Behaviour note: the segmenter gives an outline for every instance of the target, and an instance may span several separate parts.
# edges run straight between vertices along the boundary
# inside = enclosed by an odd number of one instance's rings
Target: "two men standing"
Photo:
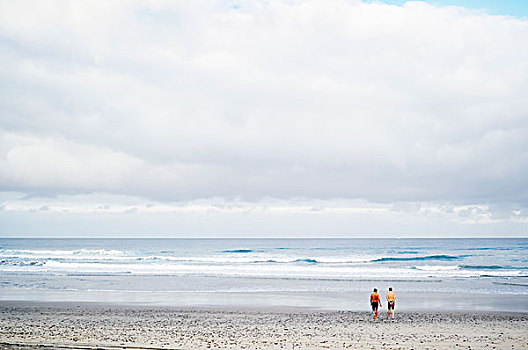
[[[382,307],[381,300],[376,288],[374,288],[374,290],[370,297],[370,302],[372,307],[373,319],[376,319],[378,315],[378,307]],[[395,293],[392,291],[392,287],[389,287],[389,291],[386,296],[388,307],[388,319],[391,319],[391,313],[394,320]]]

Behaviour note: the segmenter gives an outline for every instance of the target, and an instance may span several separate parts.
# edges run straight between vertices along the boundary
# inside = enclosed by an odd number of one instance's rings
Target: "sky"
[[[487,14],[512,16],[526,19],[528,16],[528,1],[524,0],[418,0],[426,3],[438,6],[455,6],[468,8],[474,10],[479,10]],[[407,0],[380,0],[379,2],[401,6],[408,2]],[[369,0],[365,2],[371,3],[376,2],[376,0]]]
[[[526,1],[418,1],[302,0],[106,1],[82,2],[2,0],[0,8],[0,237],[521,237],[528,237],[528,5]]]

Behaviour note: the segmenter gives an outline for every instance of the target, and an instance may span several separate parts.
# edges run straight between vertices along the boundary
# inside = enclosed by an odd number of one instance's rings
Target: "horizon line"
[[[528,234],[524,236],[486,236],[482,237],[468,236],[446,237],[438,236],[419,236],[397,237],[388,236],[374,237],[366,237],[362,236],[358,237],[147,237],[121,236],[105,237],[101,236],[89,237],[63,236],[41,236],[43,237],[35,236],[31,237],[15,236],[4,237],[0,236],[0,239],[77,239],[81,240],[98,239],[185,239],[189,240],[212,239],[243,239],[254,240],[293,239],[306,240],[310,239],[315,240],[326,240],[333,239],[331,240],[346,239],[528,239]]]

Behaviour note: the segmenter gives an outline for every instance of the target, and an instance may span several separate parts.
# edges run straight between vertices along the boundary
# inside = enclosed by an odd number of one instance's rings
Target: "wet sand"
[[[203,349],[465,349],[528,349],[528,313],[408,312],[397,313],[395,321],[385,321],[386,309],[375,322],[368,312],[334,311],[315,311],[289,308],[271,309],[250,309],[180,308],[102,304],[13,302],[1,301],[0,306],[0,347],[4,349],[29,348],[75,348],[96,349],[100,348]]]

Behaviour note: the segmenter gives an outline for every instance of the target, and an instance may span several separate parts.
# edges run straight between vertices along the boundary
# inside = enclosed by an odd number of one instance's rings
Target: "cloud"
[[[150,237],[246,237],[250,236],[267,237],[301,236],[306,237],[343,237],[360,236],[365,237],[446,236],[524,236],[528,212],[517,211],[510,217],[497,218],[490,216],[493,211],[492,207],[475,205],[455,206],[448,203],[398,203],[392,204],[374,203],[358,200],[331,199],[327,200],[300,199],[290,200],[267,199],[256,202],[230,201],[221,198],[194,200],[187,203],[146,202],[141,198],[100,194],[90,194],[60,195],[55,198],[34,198],[29,202],[22,193],[11,193],[10,195],[0,194],[0,200],[6,203],[0,214],[2,236],[24,236],[30,233],[34,236],[55,237],[78,235],[85,237],[131,236]],[[39,210],[43,205],[49,208],[44,212]],[[325,208],[314,212],[314,208]]]
[[[79,193],[107,193],[169,203],[214,198],[261,201],[267,198],[325,200],[336,198],[373,202],[446,203],[453,205],[501,205],[526,207],[528,202],[528,49],[528,21],[453,7],[437,7],[421,2],[407,2],[403,7],[356,1],[249,1],[242,3],[214,0],[199,2],[140,1],[87,3],[23,2],[0,3],[0,69],[2,93],[0,97],[0,184],[3,191],[16,191],[33,196],[56,196]],[[459,216],[474,215],[474,208],[459,212]]]

